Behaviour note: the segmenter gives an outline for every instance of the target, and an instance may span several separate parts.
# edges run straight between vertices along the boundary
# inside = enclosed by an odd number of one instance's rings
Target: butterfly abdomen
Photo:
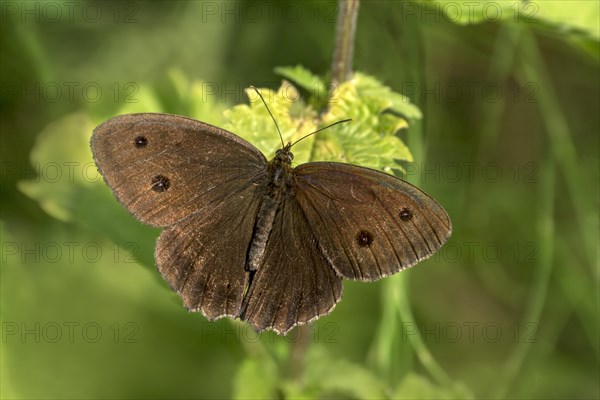
[[[279,196],[275,198],[265,195],[261,203],[255,224],[253,233],[248,253],[245,269],[248,271],[256,271],[262,262],[267,243],[273,224],[280,200]]]
[[[245,267],[246,271],[256,271],[262,263],[268,240],[273,227],[273,223],[278,210],[286,193],[291,190],[290,183],[291,176],[289,163],[277,157],[271,163],[269,177],[266,183],[266,189],[264,192],[257,216],[253,232],[252,239],[249,246],[247,259]]]

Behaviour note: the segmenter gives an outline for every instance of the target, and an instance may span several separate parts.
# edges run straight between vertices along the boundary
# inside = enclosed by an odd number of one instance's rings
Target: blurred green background
[[[58,2],[2,1],[1,6],[1,309],[0,397],[5,398],[469,398],[599,398],[599,334],[598,210],[600,97],[599,3],[594,1],[464,1],[365,1],[360,5],[353,68],[375,77],[416,104],[424,116],[399,133],[415,158],[400,174],[430,193],[446,208],[453,221],[454,235],[440,253],[413,269],[375,283],[345,282],[343,299],[332,314],[284,338],[268,333],[257,336],[246,324],[225,320],[209,323],[199,314],[188,314],[154,268],[153,247],[158,231],[139,224],[117,203],[98,176],[87,144],[94,126],[112,115],[134,111],[172,112],[221,125],[225,109],[247,101],[242,89],[250,85],[276,89],[283,79],[273,71],[278,66],[300,65],[327,78],[334,48],[336,5],[335,1],[225,2],[200,1]]]

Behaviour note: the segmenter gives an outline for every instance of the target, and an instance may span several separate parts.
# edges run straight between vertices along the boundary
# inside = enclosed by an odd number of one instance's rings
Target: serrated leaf
[[[281,129],[284,142],[297,140],[329,124],[345,119],[352,118],[351,122],[338,125],[300,142],[294,146],[295,163],[300,164],[310,161],[341,161],[390,172],[398,160],[412,161],[412,155],[403,142],[395,135],[398,130],[408,126],[407,118],[421,118],[421,113],[406,97],[394,92],[372,77],[357,73],[352,80],[342,83],[330,100],[328,110],[318,121],[316,112],[302,100],[293,85],[284,81],[277,92],[266,89],[259,89]],[[224,127],[246,139],[257,147],[269,158],[273,156],[275,150],[281,147],[281,143],[274,134],[274,125],[266,109],[253,92],[248,90],[246,92],[251,100],[250,105],[238,105],[224,112],[229,121]],[[295,67],[294,71],[301,71],[307,78],[311,74],[300,67]]]
[[[329,123],[345,118],[352,118],[351,122],[336,126],[318,139],[315,145],[314,158],[318,160],[341,161],[390,172],[398,160],[412,161],[412,155],[406,146],[395,134],[398,128],[407,126],[407,122],[404,118],[384,112],[394,106],[393,93],[390,89],[382,85],[373,78],[362,74],[356,74],[352,80],[342,83],[337,91],[336,96],[330,100],[328,112],[323,116],[324,122]]]
[[[318,91],[325,89],[325,83],[317,76],[313,74],[307,69],[300,65],[293,66],[276,67],[275,72],[299,86],[314,94]]]
[[[246,139],[264,153],[268,158],[272,158],[276,150],[281,148],[281,142],[276,127],[265,106],[256,94],[253,89],[245,89],[250,101],[250,105],[242,104],[225,111],[225,116],[229,121],[224,128]],[[284,81],[277,92],[267,89],[258,89],[265,100],[282,133],[284,143],[292,142],[312,132],[317,129],[315,114],[309,107],[305,106],[294,86]],[[311,137],[294,146],[294,155],[296,163],[303,163],[309,161],[313,138]]]
[[[419,119],[423,117],[418,107],[411,103],[409,98],[401,94],[394,92],[388,87],[379,82],[376,78],[357,72],[353,79],[355,83],[359,96],[367,98],[372,102],[377,104],[379,109],[383,111],[390,111],[399,115],[407,119]]]

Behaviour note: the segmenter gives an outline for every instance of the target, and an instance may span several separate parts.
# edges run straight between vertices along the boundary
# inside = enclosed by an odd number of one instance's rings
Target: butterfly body
[[[251,271],[256,271],[261,263],[264,253],[269,235],[271,231],[275,216],[283,198],[292,190],[292,171],[291,164],[293,157],[288,145],[283,149],[278,150],[275,157],[269,164],[269,173],[264,190],[260,207],[257,215],[254,233],[248,252],[248,256],[246,264],[246,270]]]
[[[342,163],[316,162],[292,166],[291,145],[283,146],[270,163],[254,146],[233,134],[217,127],[187,118],[165,114],[131,114],[113,118],[96,127],[92,139],[92,151],[100,171],[117,198],[136,218],[147,224],[164,228],[156,243],[155,258],[160,273],[181,298],[187,309],[202,312],[209,320],[227,316],[245,319],[258,331],[269,329],[285,335],[295,325],[306,323],[331,311],[342,296],[342,278],[367,281],[376,280],[404,269],[429,256],[442,246],[451,233],[450,219],[441,206],[424,192],[402,180],[375,170]]]

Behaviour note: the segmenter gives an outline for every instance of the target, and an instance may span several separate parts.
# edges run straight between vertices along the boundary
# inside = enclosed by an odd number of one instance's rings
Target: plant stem
[[[356,23],[359,6],[359,0],[338,0],[338,17],[334,52],[332,66],[332,83],[337,85],[349,79],[352,71],[352,66],[354,42],[356,27]]]
[[[311,334],[310,325],[303,325],[297,328],[297,334],[293,344],[290,350],[288,362],[288,376],[295,381],[300,381],[304,366],[304,357],[309,344],[309,335]]]

